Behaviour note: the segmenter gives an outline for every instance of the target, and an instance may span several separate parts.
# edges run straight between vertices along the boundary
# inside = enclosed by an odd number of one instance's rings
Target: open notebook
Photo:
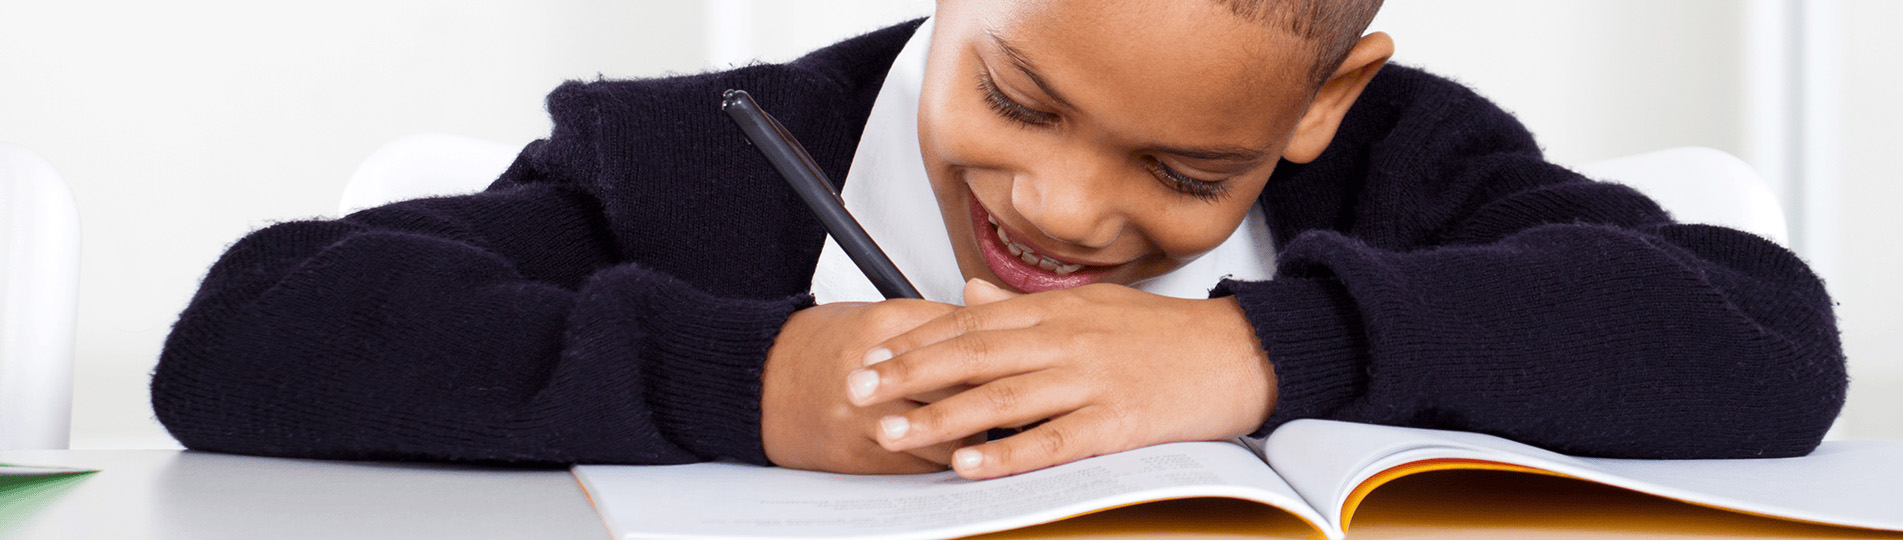
[[[1575,478],[1732,511],[1828,525],[1903,531],[1903,445],[1864,441],[1826,443],[1808,457],[1732,460],[1633,460],[1571,457],[1488,435],[1301,419],[1283,426],[1263,441],[1175,443],[1093,458],[1013,477],[969,482],[949,472],[919,475],[873,476],[843,475],[725,463],[666,466],[578,466],[573,469],[615,538],[820,538],[927,539],[960,537],[1042,524],[1103,510],[1160,500],[1219,497],[1252,501],[1285,510],[1331,539],[1342,539],[1362,498],[1382,484],[1410,474],[1447,469],[1505,470]]]

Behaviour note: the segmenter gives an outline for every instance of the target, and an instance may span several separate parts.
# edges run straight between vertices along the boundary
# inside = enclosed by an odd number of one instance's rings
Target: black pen
[[[922,299],[922,295],[916,290],[846,209],[840,196],[808,153],[780,124],[758,106],[746,91],[729,89],[724,92],[721,107],[814,212],[832,237],[886,298]]]

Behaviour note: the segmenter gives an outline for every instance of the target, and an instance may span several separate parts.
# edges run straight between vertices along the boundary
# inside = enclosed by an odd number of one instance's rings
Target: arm
[[[759,439],[760,375],[766,352],[787,316],[810,298],[740,299],[712,295],[623,255],[600,201],[584,188],[601,177],[597,106],[584,86],[569,84],[550,96],[556,126],[549,140],[533,142],[487,192],[466,196],[416,200],[358,212],[340,220],[289,222],[262,229],[237,242],[213,267],[167,339],[152,385],[153,409],[175,437],[190,448],[282,456],[370,459],[671,463],[718,458],[765,462]]]
[[[1470,159],[1469,179],[1542,177],[1552,182],[1488,200],[1436,233],[1438,245],[1386,250],[1341,233],[1306,232],[1284,248],[1275,281],[1253,283],[1225,282],[1218,293],[1234,293],[1255,326],[1280,381],[1279,404],[1264,431],[1293,418],[1311,417],[1487,432],[1572,454],[1656,458],[1771,457],[1803,454],[1814,448],[1842,405],[1845,384],[1843,360],[1828,299],[1820,282],[1795,256],[1763,239],[1729,229],[1671,223],[1650,202],[1625,187],[1591,182],[1522,152]]]
[[[550,184],[515,184],[507,177],[496,189],[471,196],[413,201],[365,211],[341,220],[285,223],[263,229],[238,242],[217,262],[169,337],[153,382],[154,409],[173,435],[190,448],[282,456],[371,459],[672,463],[722,457],[761,462],[757,423],[760,362],[780,325],[804,298],[761,301],[716,298],[634,264],[618,264],[588,196]],[[713,351],[698,345],[705,340],[727,344]]]
[[[1331,150],[1315,162],[1281,171],[1263,195],[1280,250],[1277,277],[1269,282],[1221,284],[1242,304],[1274,366],[1280,389],[1278,407],[1263,431],[1294,418],[1312,417],[1485,432],[1580,455],[1655,458],[1771,457],[1803,454],[1815,447],[1841,407],[1846,385],[1844,362],[1829,299],[1821,283],[1795,255],[1761,238],[1729,229],[1674,223],[1656,204],[1624,186],[1593,182],[1543,159],[1531,134],[1513,117],[1460,85],[1409,68],[1389,66],[1355,106]]]

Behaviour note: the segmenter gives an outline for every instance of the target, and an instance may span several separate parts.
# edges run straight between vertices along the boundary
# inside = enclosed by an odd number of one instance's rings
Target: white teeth
[[[1055,260],[1037,255],[1031,248],[1011,241],[1001,227],[997,227],[996,219],[987,217],[994,226],[994,230],[1000,240],[1007,248],[1011,255],[1017,257],[1028,265],[1033,265],[1060,275],[1067,275],[1082,269],[1083,265],[1063,263]]]

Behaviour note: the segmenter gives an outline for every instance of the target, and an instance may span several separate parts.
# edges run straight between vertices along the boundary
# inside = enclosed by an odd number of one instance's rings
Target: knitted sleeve
[[[788,314],[812,301],[804,295],[774,301],[716,298],[670,276],[619,259],[595,198],[550,178],[568,173],[554,164],[579,162],[559,143],[536,142],[489,191],[473,195],[411,201],[363,211],[338,220],[288,222],[260,230],[235,243],[212,268],[168,338],[151,385],[154,412],[175,437],[189,448],[274,456],[552,463],[675,463],[725,458],[766,464],[759,440],[759,389],[762,360]]]
[[[1279,390],[1278,406],[1261,433],[1299,417],[1486,432],[1569,454],[1629,458],[1793,457],[1814,449],[1842,406],[1848,382],[1830,301],[1821,282],[1796,255],[1764,239],[1727,228],[1673,223],[1655,204],[1627,187],[1595,182],[1544,161],[1516,121],[1468,94],[1451,98],[1405,104],[1396,116],[1420,119],[1396,123],[1385,142],[1367,145],[1367,167],[1340,167],[1340,174],[1304,171],[1355,185],[1344,198],[1355,203],[1338,228],[1304,230],[1283,243],[1275,279],[1262,282],[1224,281],[1215,294],[1233,294],[1249,315],[1275,369]]]

